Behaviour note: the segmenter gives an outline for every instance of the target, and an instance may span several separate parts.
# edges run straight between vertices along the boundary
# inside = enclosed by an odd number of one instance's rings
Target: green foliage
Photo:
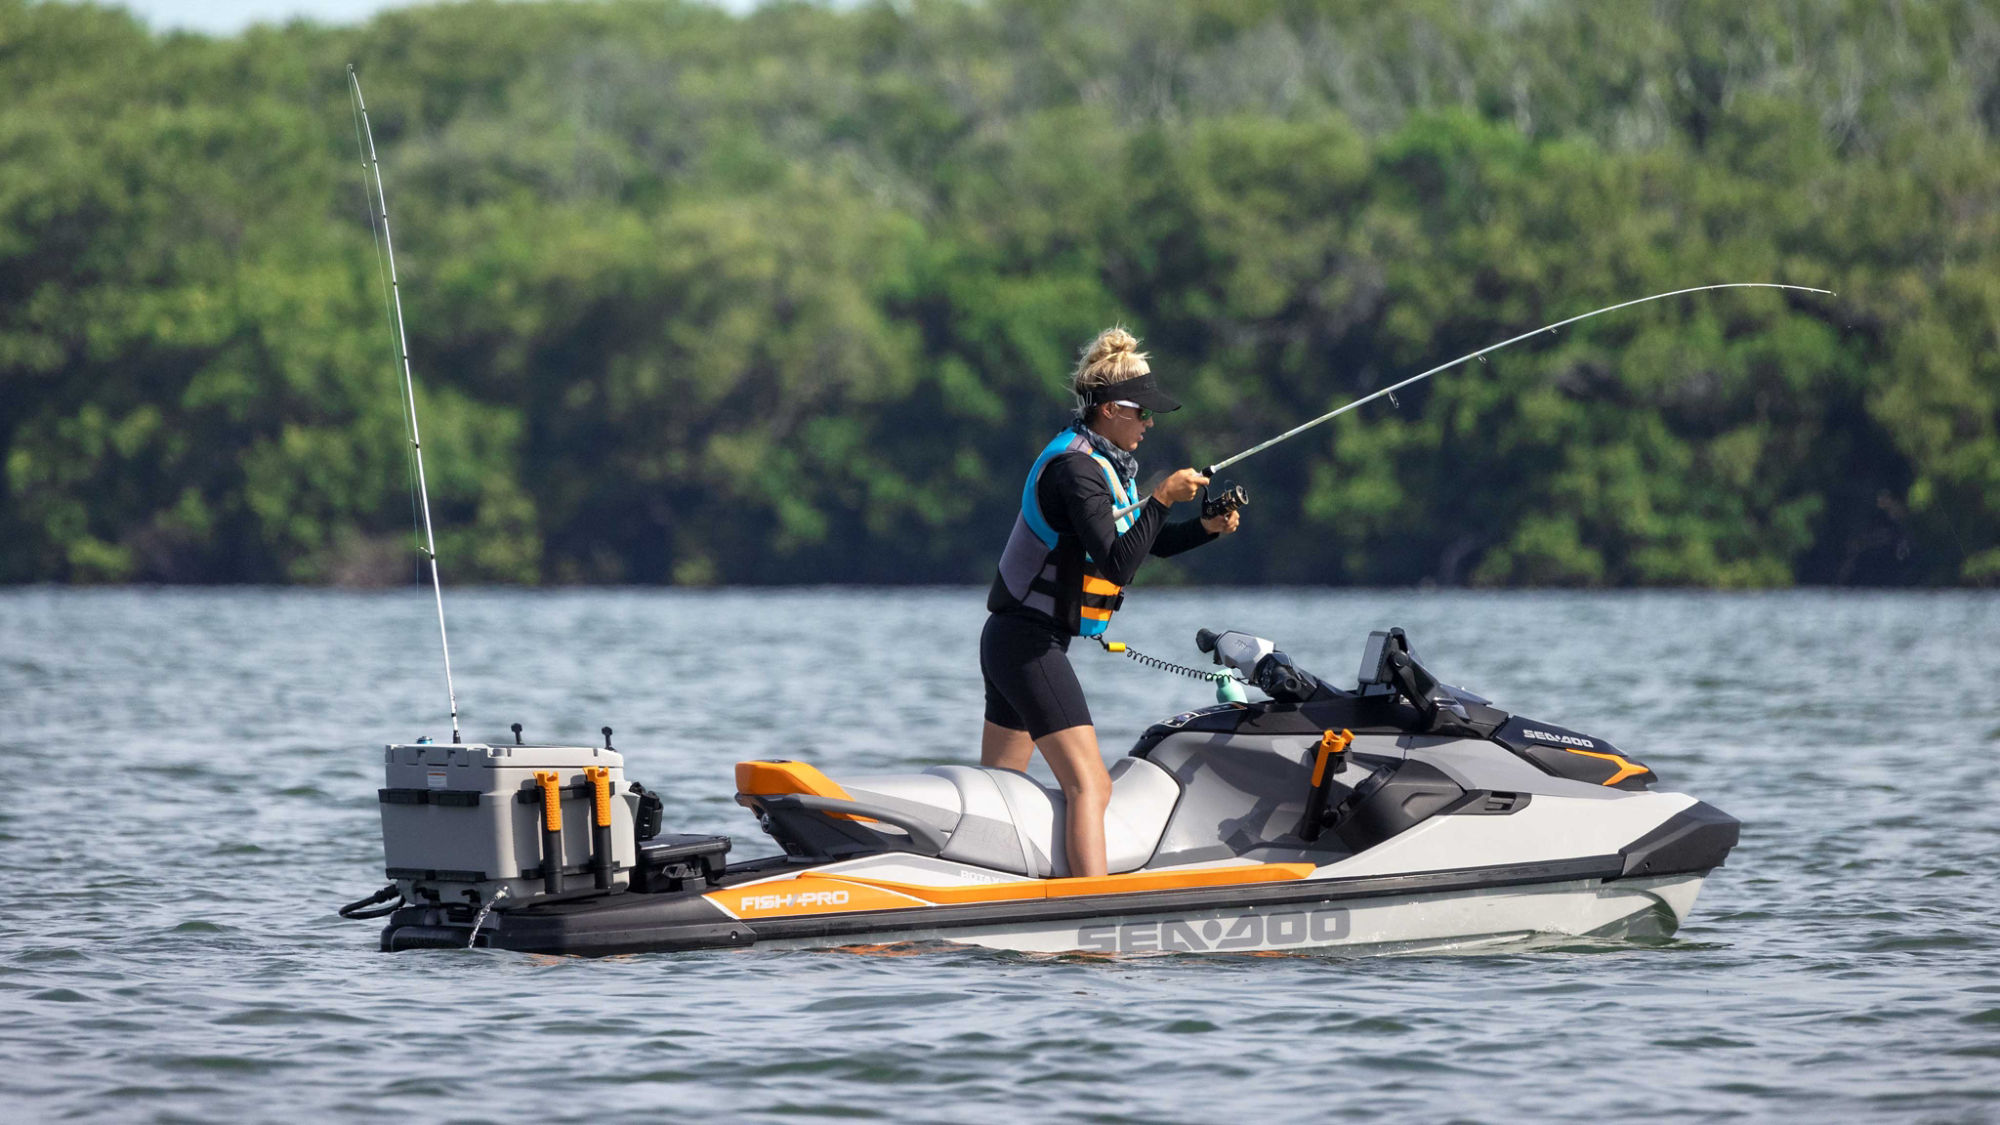
[[[1134,327],[1190,409],[1161,422],[1143,450],[1148,468],[1207,462],[1441,360],[1604,303],[1716,280],[1781,280],[1839,290],[1837,299],[1734,290],[1631,309],[1508,349],[1257,457],[1232,471],[1256,496],[1237,540],[1162,568],[1155,580],[1574,585],[1996,584],[2000,569],[2000,17],[1991,4],[1687,0],[1650,6],[1306,0],[921,0],[840,10],[780,3],[741,17],[674,0],[454,4],[389,12],[360,28],[261,27],[231,39],[151,35],[115,8],[0,0],[0,581],[386,583],[414,573],[407,424],[343,79],[350,59],[364,72],[386,175],[440,558],[453,580],[677,583],[985,581],[1033,452],[1064,419],[1063,383],[1077,347],[1113,321]]]

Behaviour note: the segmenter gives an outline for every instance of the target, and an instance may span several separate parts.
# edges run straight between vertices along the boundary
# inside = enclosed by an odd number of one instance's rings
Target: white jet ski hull
[[[1689,875],[1609,883],[1592,880],[1441,894],[1389,896],[1315,906],[1286,905],[1108,916],[1080,923],[1016,924],[928,929],[919,924],[845,935],[831,947],[827,938],[758,941],[757,948],[792,949],[938,943],[951,943],[1024,953],[1213,954],[1346,950],[1361,954],[1455,951],[1521,943],[1552,937],[1663,937],[1671,935],[1693,906],[1703,876]]]

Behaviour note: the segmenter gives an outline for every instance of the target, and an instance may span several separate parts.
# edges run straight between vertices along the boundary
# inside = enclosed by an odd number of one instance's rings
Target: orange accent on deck
[[[1561,747],[1567,752],[1606,760],[1616,764],[1619,768],[1610,778],[1600,783],[1604,786],[1613,786],[1625,779],[1648,771],[1648,767],[1628,760],[1616,754],[1588,751],[1567,747]]]
[[[1098,877],[1039,879],[947,886],[934,886],[835,873],[824,878],[888,889],[939,905],[1003,901],[1032,901],[1045,899],[1286,881],[1304,878],[1316,869],[1310,863],[1273,863],[1151,872],[1138,872]]]
[[[734,769],[739,796],[769,796],[801,794],[848,801],[854,800],[850,794],[816,768],[806,763],[784,760],[738,762]],[[873,821],[869,818],[843,813],[829,812],[825,815],[853,821]]]
[[[1021,901],[1038,900],[1046,897],[1045,880],[1040,879],[939,886],[869,878],[862,876],[830,876],[859,884],[884,888],[923,899],[932,904],[946,905],[998,901]]]
[[[1042,881],[1048,889],[1048,898],[1193,888],[1295,880],[1305,878],[1315,870],[1315,865],[1308,863],[1271,863],[1152,872],[1142,872],[1094,877],[1051,879]]]
[[[848,912],[900,909],[929,905],[924,901],[903,893],[854,881],[811,875],[801,875],[796,877],[709,892],[703,896],[733,917],[741,919],[807,916]]]
[[[761,761],[740,761],[735,768],[735,777],[738,793],[746,795],[770,795],[803,794],[845,800],[853,800],[846,791],[816,768],[806,763],[785,760]]]

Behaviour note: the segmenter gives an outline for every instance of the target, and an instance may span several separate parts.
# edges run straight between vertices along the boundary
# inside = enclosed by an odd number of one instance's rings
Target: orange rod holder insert
[[[533,777],[540,790],[543,825],[543,855],[542,870],[545,892],[549,894],[560,894],[563,888],[562,863],[562,824],[560,778],[558,772],[550,770],[536,770]]]
[[[1334,756],[1344,752],[1352,742],[1353,738],[1351,731],[1344,729],[1338,732],[1331,730],[1325,731],[1318,745],[1312,777],[1312,784],[1316,787],[1322,786],[1328,764]]]
[[[610,769],[600,766],[590,766],[583,769],[586,784],[591,794],[593,813],[592,838],[592,865],[596,889],[610,890],[614,866],[611,825],[612,819]]]
[[[1305,841],[1315,841],[1323,832],[1328,815],[1332,775],[1341,771],[1337,764],[1354,739],[1351,731],[1344,729],[1336,731],[1329,729],[1324,732],[1316,749],[1311,774],[1311,786],[1305,809],[1295,834]]]
[[[610,770],[606,767],[592,766],[584,768],[584,775],[592,790],[595,825],[601,827],[609,827],[612,823]]]

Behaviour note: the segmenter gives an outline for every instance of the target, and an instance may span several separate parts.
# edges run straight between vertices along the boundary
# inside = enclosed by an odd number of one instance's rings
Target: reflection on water
[[[375,796],[382,742],[448,734],[433,623],[419,593],[0,591],[0,759],[12,784],[0,806],[0,979],[13,1017],[0,1025],[0,1098],[39,1119],[488,1117],[773,1119],[816,1115],[1015,1122],[1025,1114],[1150,1121],[1333,1113],[1363,1120],[1809,1115],[1981,1119],[2000,1101],[2000,954],[1987,926],[2000,824],[1990,771],[2000,739],[2000,599],[1979,594],[1533,594],[1142,591],[1118,622],[1122,637],[1147,652],[1190,661],[1196,626],[1241,628],[1273,637],[1306,668],[1349,681],[1368,628],[1403,625],[1429,666],[1513,711],[1610,738],[1683,788],[1745,820],[1743,844],[1710,882],[1690,924],[1668,941],[1570,941],[1451,956],[1037,957],[923,945],[812,953],[693,953],[585,961],[478,951],[377,955],[374,923],[341,922],[332,910],[382,883]],[[732,763],[755,755],[807,758],[832,771],[896,771],[976,757],[981,590],[469,593],[447,595],[469,737],[585,740],[613,725],[631,776],[666,793],[669,830],[731,833],[738,858],[769,850],[733,797]],[[1109,754],[1155,719],[1208,701],[1206,686],[1080,648],[1077,659]]]

